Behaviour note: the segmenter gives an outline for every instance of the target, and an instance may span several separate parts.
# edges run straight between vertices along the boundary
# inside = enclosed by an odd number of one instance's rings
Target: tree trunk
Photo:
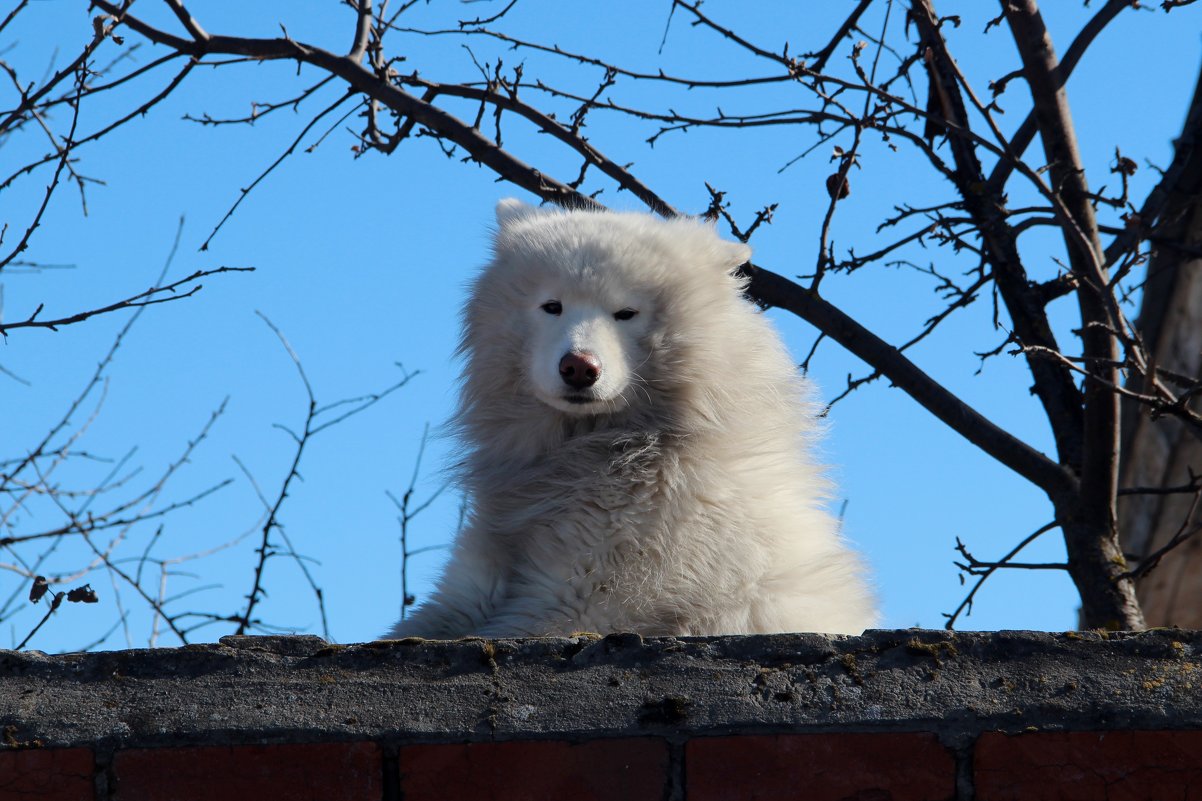
[[[1138,326],[1153,365],[1202,381],[1202,247],[1202,75],[1184,129],[1176,144],[1177,152],[1169,175],[1179,166],[1154,232],[1154,252],[1150,263]],[[1148,625],[1202,628],[1202,530],[1189,537],[1202,523],[1202,507],[1193,493],[1128,495],[1120,498],[1118,510],[1122,544],[1135,567],[1176,537],[1189,536],[1138,582],[1137,591]],[[1125,400],[1123,414],[1123,456],[1119,485],[1125,487],[1159,488],[1188,485],[1192,474],[1202,474],[1202,440],[1169,414],[1154,420],[1137,402]],[[1202,409],[1202,396],[1195,397],[1191,408]],[[1131,383],[1137,389],[1141,383],[1133,376]]]
[[[1113,388],[1119,381],[1117,329],[1118,319],[1112,308],[1111,279],[1102,248],[1096,214],[1079,149],[1058,58],[1036,0],[1001,0],[1001,5],[1020,56],[1045,157],[1070,269],[1078,287],[1075,294],[1080,314],[1083,367],[1089,374],[1081,389],[1080,454],[1060,452],[1061,461],[1078,469],[1080,485],[1070,498],[1058,493],[1051,495],[1065,539],[1070,574],[1080,594],[1084,627],[1134,631],[1146,626],[1122,554],[1118,535],[1116,504],[1121,436],[1119,399]],[[1058,445],[1071,438],[1058,436]]]
[[[1061,511],[1058,507],[1058,515],[1064,534],[1069,560],[1069,571],[1082,601],[1079,624],[1082,629],[1140,630],[1149,625],[1137,599],[1138,591],[1124,575],[1127,571],[1113,520],[1092,520],[1074,519],[1073,510]]]

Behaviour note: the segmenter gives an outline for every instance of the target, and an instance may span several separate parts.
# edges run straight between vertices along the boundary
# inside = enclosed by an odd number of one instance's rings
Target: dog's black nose
[[[595,384],[601,373],[601,362],[594,354],[587,352],[569,352],[562,357],[559,366],[559,372],[563,381],[572,388],[578,390],[587,388]]]

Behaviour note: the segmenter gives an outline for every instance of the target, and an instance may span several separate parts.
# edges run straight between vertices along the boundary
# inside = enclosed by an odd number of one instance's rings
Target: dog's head
[[[721,315],[727,306],[744,303],[738,298],[739,281],[731,273],[750,256],[749,248],[721,240],[708,225],[691,220],[660,221],[647,215],[536,209],[513,199],[500,202],[494,260],[475,284],[466,314],[463,350],[467,357],[466,389],[482,404],[490,393],[496,403],[520,403],[523,396],[571,416],[600,415],[656,402],[656,395],[669,384],[696,379],[677,364],[667,376],[665,360],[680,350],[677,345],[702,336],[711,322],[705,315]]]

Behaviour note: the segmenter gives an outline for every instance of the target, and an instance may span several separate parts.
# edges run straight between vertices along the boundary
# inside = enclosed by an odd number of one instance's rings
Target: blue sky
[[[308,153],[318,133],[252,192],[204,253],[197,250],[239,194],[338,92],[248,126],[201,127],[182,115],[241,116],[257,101],[289,98],[319,76],[283,63],[196,70],[174,95],[146,116],[80,152],[79,172],[106,182],[89,186],[87,217],[72,186],[61,189],[26,255],[37,261],[71,268],[0,273],[5,320],[20,319],[45,302],[45,316],[99,306],[147,288],[159,273],[183,216],[183,239],[169,276],[220,266],[254,266],[255,272],[211,277],[196,297],[146,310],[117,354],[100,406],[79,442],[90,453],[119,458],[133,447],[131,489],[144,486],[178,456],[227,397],[226,411],[156,503],[178,501],[228,478],[231,485],[166,519],[150,553],[171,558],[210,550],[253,532],[221,551],[178,565],[169,591],[192,592],[179,607],[234,612],[250,587],[261,505],[235,456],[271,498],[288,471],[292,441],[275,424],[300,427],[308,402],[294,365],[256,310],[273,320],[299,355],[320,403],[381,390],[407,370],[421,373],[394,396],[312,440],[280,519],[324,592],[332,638],[344,642],[374,638],[391,626],[400,603],[398,525],[387,491],[404,493],[426,424],[432,430],[415,496],[424,500],[441,486],[456,445],[438,433],[454,405],[458,365],[453,356],[465,284],[486,259],[494,203],[520,191],[416,138],[391,155],[354,158],[348,120]],[[939,626],[965,593],[952,562],[956,536],[982,558],[996,557],[1051,518],[1042,494],[956,436],[888,383],[878,380],[833,407],[824,454],[846,502],[845,530],[871,563],[887,627]],[[783,171],[779,169],[814,142],[812,130],[797,128],[667,135],[651,148],[644,141],[655,129],[595,111],[588,129],[592,142],[680,208],[701,212],[708,202],[704,181],[726,191],[742,222],[767,203],[780,203],[775,220],[752,239],[757,262],[789,276],[812,271],[830,167],[828,145]],[[1112,183],[1108,170],[1116,145],[1140,164],[1131,195],[1139,203],[1156,178],[1144,161],[1166,165],[1200,64],[1202,13],[1190,7],[1171,14],[1127,11],[1095,44],[1068,87],[1091,184]],[[508,32],[608,57],[625,66],[709,77],[766,70],[676,18],[660,56],[667,3],[560,4],[522,1],[503,21]],[[0,365],[28,383],[0,375],[0,458],[22,454],[61,416],[128,317],[119,313],[58,331],[14,331],[0,347]],[[979,375],[976,355],[1001,343],[984,298],[911,353],[919,365],[994,420],[1043,450],[1051,445],[1022,364],[1008,355],[989,360]],[[874,230],[896,203],[927,204],[951,199],[951,191],[905,145],[895,154],[877,140],[869,142],[832,229],[837,248],[866,252],[889,240]],[[908,269],[877,266],[824,282],[824,295],[892,342],[908,339],[940,305],[929,279]],[[99,570],[66,585],[91,581],[101,602],[63,607],[30,646],[66,651],[95,641],[128,612],[101,647],[145,646],[152,622],[132,590]],[[991,578],[961,628],[1072,628],[1076,596],[1063,573],[1011,573]],[[211,32],[271,36],[284,24],[291,36],[339,50],[348,45],[354,21],[338,3],[203,4],[194,12]],[[405,67],[446,82],[474,79],[473,61],[525,61],[526,78],[540,75],[591,93],[599,74],[473,41],[393,35]],[[91,31],[81,3],[39,0],[0,39],[0,48],[28,81],[69,60]],[[792,52],[820,47],[850,3],[707,3],[704,9],[772,49],[790,39]],[[1005,28],[981,35],[994,4],[943,2],[940,11],[963,16],[949,44],[978,90],[1019,65]],[[709,112],[814,106],[800,90],[765,89],[715,97],[693,92],[664,100],[661,87],[620,82],[609,95],[619,102]],[[321,633],[319,613],[296,563],[281,556],[268,561],[263,618],[287,630]],[[94,131],[167,83],[171,67],[81,109],[80,130]],[[567,154],[511,121],[505,143],[525,160],[569,180],[579,167]],[[459,498],[448,490],[410,525],[412,547],[445,543],[456,524]],[[828,341],[821,346],[810,373],[826,399],[865,367]],[[43,169],[0,194],[0,218],[22,230],[49,178]],[[416,5],[405,17],[414,28],[444,28],[493,6],[438,2]],[[1091,13],[1076,2],[1048,2],[1044,13],[1061,52]],[[1037,230],[1023,239],[1029,271],[1054,275],[1058,243]],[[800,361],[816,332],[793,316],[769,312]],[[972,266],[947,250],[914,248],[905,256],[953,275]],[[9,519],[18,534],[56,525],[55,510],[32,503]],[[45,140],[26,135],[4,143],[8,170],[46,149]],[[1016,127],[1029,107],[1024,87],[1016,82],[1002,98],[1004,129]],[[409,573],[421,598],[444,557],[437,550],[415,558]],[[86,461],[57,474],[64,486],[88,486],[112,467]],[[115,558],[137,559],[156,529],[146,524],[113,545]],[[86,565],[89,554],[69,541],[47,559],[48,572]],[[42,612],[28,609],[4,621],[0,644],[20,641]],[[1053,533],[1029,552],[1031,560],[1060,561],[1064,552]],[[602,203],[637,209],[634,199],[595,179]],[[21,578],[3,569],[0,596],[24,592]],[[1072,309],[1062,302],[1052,310],[1067,342]],[[135,8],[172,27],[165,9],[145,0]],[[199,640],[231,633],[224,623],[196,633]],[[158,54],[146,44],[134,56],[142,65]],[[469,120],[476,110],[466,103],[448,109]],[[101,393],[73,421],[87,423]],[[831,64],[843,71],[848,41]],[[1012,206],[1025,196],[1014,180]],[[862,24],[879,31],[879,13]]]

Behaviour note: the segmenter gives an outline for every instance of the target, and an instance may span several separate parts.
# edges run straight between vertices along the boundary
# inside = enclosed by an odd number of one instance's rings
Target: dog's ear
[[[732,273],[751,260],[752,248],[744,242],[733,242],[721,238],[718,233],[716,217],[702,216],[700,220],[716,242],[717,263],[725,272]]]
[[[719,248],[723,267],[729,272],[733,272],[751,259],[753,249],[745,243],[720,240]]]
[[[516,198],[505,198],[498,202],[496,208],[496,217],[498,225],[503,227],[508,224],[539,213],[539,209]]]

